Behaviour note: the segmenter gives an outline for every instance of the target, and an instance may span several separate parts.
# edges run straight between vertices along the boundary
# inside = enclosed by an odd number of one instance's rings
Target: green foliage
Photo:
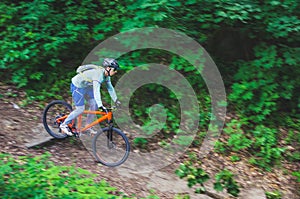
[[[90,173],[89,171],[71,166],[57,166],[49,161],[49,155],[47,154],[35,157],[21,156],[17,159],[15,159],[10,155],[0,154],[0,194],[1,198],[117,198],[110,193],[116,190],[116,189],[110,186],[103,180],[99,182],[94,182],[95,175]]]
[[[197,168],[193,166],[191,162],[188,162],[184,164],[181,164],[177,170],[175,171],[176,175],[180,177],[181,178],[187,178],[188,183],[188,187],[192,187],[198,185],[195,190],[195,193],[205,193],[206,191],[204,184],[206,181],[210,179],[209,175],[201,168]],[[223,170],[216,174],[215,178],[216,182],[214,184],[214,189],[218,191],[223,191],[221,190],[226,189],[228,193],[234,196],[238,196],[239,190],[239,188],[237,184],[233,178],[233,174],[229,171],[227,170]]]
[[[214,189],[218,191],[223,191],[221,190],[226,189],[228,193],[236,197],[238,196],[239,192],[240,192],[239,187],[233,178],[233,174],[229,171],[227,170],[223,170],[216,174],[215,178],[216,182],[214,184]]]
[[[282,193],[279,193],[281,192],[277,190],[273,192],[266,192],[266,195],[267,199],[281,199],[282,197]]]
[[[5,69],[12,81],[19,86],[25,86],[42,88],[53,84],[58,79],[67,77],[61,75],[66,71],[70,72],[75,67],[94,45],[91,40],[100,41],[120,31],[143,27],[156,26],[180,30],[206,46],[219,63],[217,64],[223,67],[219,69],[235,76],[235,82],[233,86],[233,93],[230,97],[240,110],[249,116],[254,113],[259,116],[254,121],[261,122],[272,113],[278,110],[286,100],[293,102],[288,109],[293,111],[299,104],[299,100],[293,101],[299,97],[294,91],[299,87],[299,70],[293,70],[292,74],[288,73],[299,64],[299,49],[294,45],[299,39],[299,3],[292,1],[270,1],[266,2],[254,1],[249,2],[225,1],[181,1],[183,0],[153,2],[149,1],[137,1],[129,0],[122,3],[114,1],[108,2],[104,1],[94,2],[90,0],[85,0],[80,3],[70,0],[57,2],[50,0],[13,3],[3,0],[0,5],[2,11],[0,24],[2,31],[0,35],[2,39],[0,55],[4,58],[0,64],[0,68]],[[171,67],[187,74],[187,79],[192,79],[201,76],[191,73],[193,67],[188,64],[186,60],[171,56]],[[155,54],[139,52],[133,52],[135,59],[154,57],[161,61]],[[232,70],[227,70],[228,66],[223,62],[229,59],[233,62],[229,65]],[[238,75],[231,74],[238,67]],[[200,82],[193,79],[193,86]],[[242,77],[243,73],[251,75]],[[129,59],[122,60],[128,63]],[[42,82],[41,86],[35,83]],[[56,89],[49,92],[58,92]],[[229,74],[222,74],[226,77]],[[199,7],[199,3],[204,6]],[[260,71],[257,75],[256,71]]]
[[[294,151],[296,152],[288,152],[285,154],[287,158],[288,161],[292,162],[296,162],[300,161],[300,152],[298,151]]]
[[[247,153],[249,153],[253,155],[249,161],[253,164],[257,165],[262,168],[270,171],[271,167],[279,163],[282,158],[283,152],[284,154],[286,148],[278,147],[278,141],[279,137],[276,129],[267,127],[263,125],[259,125],[253,129],[247,129],[248,124],[248,120],[242,119],[238,120],[234,119],[228,122],[224,128],[224,132],[230,136],[225,142],[217,141],[215,145],[215,151],[223,153],[230,151],[241,153],[247,149]],[[297,158],[297,155],[290,154],[289,157],[290,159]],[[232,161],[238,160],[238,157],[234,157]]]
[[[254,138],[255,136],[255,141],[253,145],[253,148],[258,151],[254,154],[257,158],[253,163],[258,165],[270,171],[270,167],[279,162],[279,161],[282,157],[282,153],[286,150],[283,148],[277,147],[277,130],[275,129],[271,129],[261,125],[262,126],[257,126],[253,132]]]
[[[136,138],[134,139],[133,140],[133,144],[142,148],[145,148],[148,142],[146,138]]]
[[[232,147],[232,150],[235,151],[240,151],[240,150],[248,148],[250,145],[251,147],[252,142],[251,140],[247,138],[242,134],[235,134],[231,135],[228,141],[228,146]]]
[[[190,196],[187,194],[177,194],[179,195],[175,195],[174,199],[190,199]]]
[[[230,160],[233,162],[236,162],[240,160],[240,157],[236,155],[232,155],[234,156],[230,156]]]
[[[225,153],[227,151],[227,147],[226,147],[225,143],[218,140],[215,142],[214,149],[214,151],[220,153]]]
[[[239,112],[245,115],[251,120],[258,123],[264,121],[272,114],[280,108],[281,103],[291,101],[297,96],[294,89],[299,87],[298,74],[292,79],[288,78],[290,71],[281,69],[293,68],[286,63],[299,63],[300,59],[295,57],[288,51],[292,49],[281,47],[280,49],[274,45],[270,46],[266,46],[266,44],[262,44],[254,49],[255,54],[257,58],[250,62],[240,62],[240,68],[238,72],[235,76],[236,83],[233,84],[232,88],[232,92],[229,96],[229,99],[234,102],[239,110]],[[298,106],[295,103],[293,107]],[[298,71],[292,70],[298,73]]]
[[[73,54],[77,52],[78,58],[83,56],[79,54],[89,45],[87,41],[90,35],[86,34],[89,30],[89,24],[93,21],[97,20],[97,6],[90,0],[85,0],[80,3],[76,3],[72,1],[63,1],[57,2],[50,0],[43,0],[41,1],[11,3],[10,1],[1,1],[0,6],[1,9],[0,13],[1,17],[0,26],[2,30],[0,34],[1,40],[1,47],[0,54],[3,58],[0,63],[0,68],[5,69],[5,73],[9,79],[19,87],[33,88],[34,90],[38,90],[46,88],[47,92],[54,93],[58,91],[50,87],[60,78],[66,78],[66,74],[70,71],[69,67],[76,67],[72,64],[80,63],[81,59],[69,61],[73,59]],[[76,46],[71,53],[65,53],[74,46]],[[65,81],[64,86],[67,86]],[[68,65],[66,61],[70,62]]]
[[[230,135],[230,137],[228,140],[228,146],[234,151],[239,151],[243,149],[245,149],[251,146],[252,142],[252,140],[248,138],[247,137],[244,132],[242,128],[242,126],[247,124],[249,122],[245,121],[232,119],[228,124],[227,122],[225,129],[224,127],[224,131],[225,133]]]
[[[284,139],[286,143],[287,142],[288,144],[299,143],[300,143],[300,135],[299,133],[292,130],[289,130],[288,133],[287,137]]]
[[[181,31],[201,44],[210,53],[222,74],[228,93],[229,111],[238,115],[242,120],[230,121],[223,131],[229,136],[227,143],[218,141],[215,149],[223,153],[230,150],[238,152],[247,150],[254,156],[251,162],[266,168],[280,160],[284,150],[279,145],[277,133],[274,129],[280,126],[299,132],[300,84],[300,50],[299,46],[300,38],[300,3],[294,0],[278,1],[240,1],[232,0],[224,1],[214,0],[208,1],[204,0],[140,1],[131,0],[123,1],[100,1],[84,0],[79,2],[72,0],[52,1],[54,0],[12,1],[3,0],[0,4],[0,56],[0,72],[2,80],[26,88],[27,98],[23,104],[28,104],[32,100],[44,100],[48,98],[62,98],[61,94],[68,90],[70,80],[75,73],[75,69],[89,52],[94,47],[101,41],[117,33],[134,28],[151,27],[162,27]],[[163,63],[184,75],[197,94],[200,108],[200,124],[201,132],[205,131],[211,118],[211,97],[199,72],[186,60],[169,52],[163,52],[158,49],[141,49],[122,56],[120,60],[126,71],[145,63]],[[162,129],[167,136],[176,134],[180,123],[180,111],[176,96],[165,88],[153,85],[148,85],[136,92],[132,97],[130,107],[135,121],[142,126],[149,123],[147,108],[157,103],[168,104],[167,123]],[[142,39],[135,41],[120,41],[122,45],[152,42]],[[300,139],[290,137],[286,140],[291,144],[298,144]],[[299,160],[297,154],[291,154],[290,160]],[[205,66],[205,60],[199,60],[199,67]],[[110,98],[105,93],[103,101],[109,102]],[[152,131],[151,125],[146,125],[147,131]],[[182,139],[182,144],[187,140]],[[154,92],[157,96],[153,97]]]
[[[300,183],[300,170],[298,171],[292,172],[292,175],[296,177],[297,177],[297,182]]]
[[[181,164],[179,168],[175,171],[176,175],[180,177],[181,178],[185,178],[186,176],[188,183],[188,187],[192,187],[198,184],[200,186],[196,188],[195,192],[198,193],[204,193],[206,190],[204,186],[204,183],[209,179],[209,175],[201,168],[196,168],[194,167],[190,164]]]
[[[193,141],[194,137],[189,135],[187,136],[182,135],[178,135],[178,137],[177,137],[173,140],[173,144],[174,142],[175,144],[188,147]]]
[[[148,196],[144,199],[160,199],[156,194],[155,196],[155,191],[154,190],[150,190],[151,195]]]

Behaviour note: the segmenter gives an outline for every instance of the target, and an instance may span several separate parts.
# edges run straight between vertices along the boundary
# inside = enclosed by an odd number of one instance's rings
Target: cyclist
[[[86,70],[78,74],[72,78],[71,89],[72,97],[75,104],[75,108],[66,119],[60,126],[61,131],[69,136],[73,135],[68,125],[68,124],[78,116],[84,112],[85,108],[84,104],[86,95],[88,98],[88,102],[90,106],[90,110],[95,110],[98,108],[107,113],[107,109],[103,106],[101,98],[100,89],[101,84],[105,82],[106,86],[111,98],[115,102],[117,106],[121,104],[118,100],[116,95],[115,90],[110,81],[111,76],[115,75],[120,67],[118,63],[115,59],[109,58],[105,58],[102,65],[104,67],[99,67]]]

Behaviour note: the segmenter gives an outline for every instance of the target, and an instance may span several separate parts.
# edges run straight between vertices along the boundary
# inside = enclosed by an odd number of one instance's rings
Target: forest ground
[[[23,107],[21,105],[24,101],[25,97],[25,93],[14,88],[16,87],[0,84],[0,124],[1,128],[0,133],[0,152],[9,153],[15,156],[30,155],[40,155],[46,152],[51,153],[51,160],[59,165],[75,165],[81,168],[86,169],[98,175],[97,179],[104,179],[112,186],[129,196],[135,196],[139,198],[148,196],[152,194],[164,198],[173,198],[178,194],[189,194],[195,198],[211,198],[205,195],[197,195],[193,194],[193,189],[188,188],[185,181],[179,179],[174,173],[180,163],[184,162],[187,157],[188,152],[197,152],[198,148],[189,148],[185,154],[166,167],[148,174],[136,174],[128,170],[128,168],[110,168],[97,164],[84,146],[81,141],[71,138],[60,140],[52,140],[38,147],[28,148],[24,145],[34,137],[42,123],[42,118],[43,106],[40,106],[37,102],[33,102]],[[242,190],[248,190],[254,188],[271,192],[279,189],[283,193],[282,199],[293,199],[300,198],[299,191],[299,183],[296,183],[295,178],[286,174],[292,171],[299,169],[299,165],[286,162],[282,162],[281,166],[274,168],[272,172],[263,171],[247,163],[248,157],[244,157],[239,161],[233,163],[227,156],[223,156],[217,153],[211,152],[206,157],[201,160],[202,164],[201,167],[209,174],[211,178],[222,169],[226,168],[235,174],[235,179]],[[211,187],[210,191],[224,198],[231,198],[225,192],[217,193]]]

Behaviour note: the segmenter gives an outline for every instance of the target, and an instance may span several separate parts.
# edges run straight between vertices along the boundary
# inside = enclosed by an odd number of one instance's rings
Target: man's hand
[[[116,107],[120,107],[121,106],[121,102],[118,100],[115,101]]]
[[[104,112],[108,113],[108,111],[106,107],[102,106],[98,108],[100,109],[100,110]]]

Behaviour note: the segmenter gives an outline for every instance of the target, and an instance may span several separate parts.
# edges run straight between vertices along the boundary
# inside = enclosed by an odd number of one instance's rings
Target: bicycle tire
[[[109,142],[107,136],[108,130],[109,132],[109,127],[105,127],[99,132],[95,135],[92,141],[92,150],[93,154],[97,161],[98,162],[104,165],[109,167],[113,167],[118,166],[124,163],[127,159],[129,155],[130,151],[130,145],[128,139],[124,133],[119,129],[113,127],[112,130],[112,135],[117,143],[113,143],[114,147],[113,149],[107,146],[105,142]]]
[[[60,117],[64,115],[69,115],[72,110],[72,106],[66,102],[61,100],[56,100],[54,101],[53,101],[46,106],[43,112],[43,123],[44,127],[49,134],[53,137],[59,139],[63,139],[67,137],[67,135],[63,133],[61,133],[59,128],[59,124],[56,124],[56,120],[55,122],[56,117]],[[55,113],[52,115],[50,114],[53,114],[49,112],[53,109],[54,109]],[[55,109],[55,106],[59,107]],[[58,113],[57,111],[62,111]]]

